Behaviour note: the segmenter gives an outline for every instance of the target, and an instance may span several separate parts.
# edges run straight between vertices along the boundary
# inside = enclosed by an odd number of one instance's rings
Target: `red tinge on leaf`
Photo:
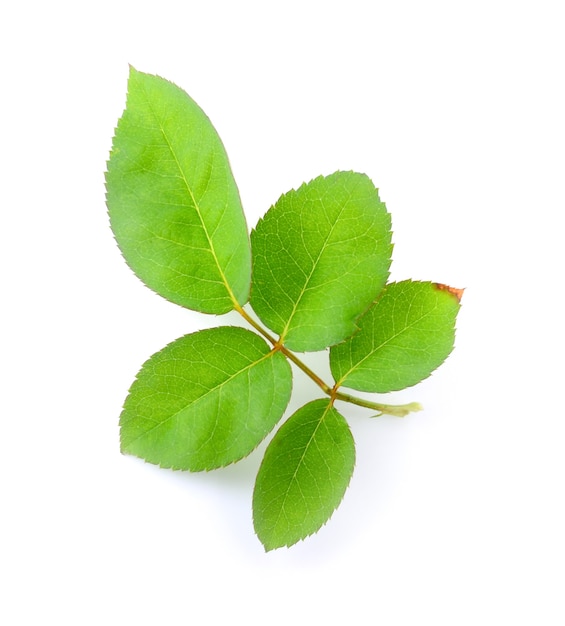
[[[435,286],[440,290],[446,291],[450,293],[456,297],[459,302],[460,302],[464,292],[464,289],[458,289],[444,284],[438,283],[434,283]]]

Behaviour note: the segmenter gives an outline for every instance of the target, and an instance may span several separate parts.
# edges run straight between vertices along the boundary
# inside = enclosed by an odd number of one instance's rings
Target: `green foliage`
[[[150,358],[143,366],[129,392],[121,418],[121,450],[168,468],[197,471],[221,467],[238,460],[250,453],[280,420],[290,399],[292,380],[290,365],[282,354],[270,348],[257,334],[239,327],[217,327],[181,337]]]
[[[107,173],[107,203],[113,231],[125,259],[136,274],[153,290],[173,302],[201,312],[221,314],[234,309],[234,302],[244,304],[249,297],[251,265],[249,238],[238,192],[223,145],[207,117],[187,94],[168,81],[130,69],[126,109],[117,126]]]
[[[330,367],[336,383],[356,390],[383,393],[400,390],[418,383],[427,377],[447,358],[453,347],[455,335],[455,321],[459,308],[459,300],[457,295],[430,282],[414,282],[409,280],[387,285],[376,301],[358,322],[360,330],[347,340],[330,349]]]
[[[247,456],[281,420],[293,389],[290,361],[305,372],[327,396],[300,407],[280,428],[268,446],[258,474],[253,497],[254,528],[266,550],[291,545],[320,530],[340,503],[352,476],[356,450],[347,422],[334,406],[336,402],[350,402],[380,413],[402,416],[421,408],[416,402],[397,407],[347,395],[340,387],[384,393],[413,385],[430,375],[451,352],[462,291],[436,283],[405,281],[387,285],[392,247],[390,217],[371,180],[362,173],[340,172],[318,178],[283,195],[267,212],[249,237],[237,189],[222,142],[205,114],[185,92],[166,80],[130,69],[126,108],[117,126],[106,175],[107,201],[112,230],[127,263],[143,282],[169,301],[206,313],[238,312],[253,330],[224,325],[181,337],[148,359],[129,390],[120,419],[121,450],[168,469],[199,471],[222,467]],[[321,350],[328,347],[334,386],[328,385],[297,357],[295,352]],[[251,314],[247,304],[251,292],[250,305],[259,320]]]
[[[351,478],[355,462],[355,448],[353,438],[346,421],[327,398],[307,403],[288,419],[277,432],[267,449],[257,477],[253,500],[254,521],[256,533],[267,550],[293,544],[318,530],[327,521],[342,499]]]
[[[316,351],[342,341],[356,330],[356,320],[368,307],[385,284],[388,277],[392,247],[391,242],[390,217],[373,184],[367,176],[352,172],[338,172],[326,177],[320,177],[282,196],[258,223],[251,236],[253,259],[253,286],[251,305],[263,323],[278,334],[288,348],[297,351]]]

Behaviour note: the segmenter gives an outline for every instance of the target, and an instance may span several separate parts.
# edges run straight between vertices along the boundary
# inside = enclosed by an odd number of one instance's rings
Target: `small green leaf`
[[[391,253],[390,217],[373,184],[367,176],[352,172],[338,172],[326,177],[320,177],[282,196],[260,221],[250,236],[253,253],[253,285],[250,302],[262,322],[281,336],[281,340],[290,349],[298,351],[320,350],[343,340],[354,332],[356,319],[368,308],[385,284],[388,277]]]
[[[117,126],[106,176],[107,202],[113,232],[126,261],[145,284],[170,301],[201,312],[220,314],[232,310],[237,302],[242,306],[249,297],[251,267],[249,238],[238,192],[223,145],[210,121],[194,101],[182,90],[170,82],[158,77],[138,72],[131,67],[126,108]]]
[[[144,364],[130,390],[120,419],[122,451],[167,468],[198,471],[221,467],[236,461],[250,453],[272,429],[281,417],[289,401],[292,384],[290,365],[281,353],[273,350],[255,333],[239,327],[218,327],[183,336],[155,354]]]
[[[449,355],[454,345],[455,323],[462,291],[430,282],[406,281],[389,284],[383,291],[376,302],[358,322],[360,330],[346,341],[330,349],[330,363],[332,374],[337,384],[362,391],[385,393],[402,389],[416,384],[430,375]]]
[[[351,478],[355,462],[355,448],[353,439],[346,421],[326,398],[307,403],[284,423],[268,446],[256,480],[253,499],[253,511],[255,530],[266,550],[292,545],[319,530],[328,520],[341,501]]]

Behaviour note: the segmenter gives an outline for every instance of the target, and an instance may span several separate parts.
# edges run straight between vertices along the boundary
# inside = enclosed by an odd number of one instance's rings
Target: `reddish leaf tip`
[[[465,289],[460,289],[456,288],[440,283],[434,283],[435,287],[440,290],[448,292],[456,297],[460,303]]]

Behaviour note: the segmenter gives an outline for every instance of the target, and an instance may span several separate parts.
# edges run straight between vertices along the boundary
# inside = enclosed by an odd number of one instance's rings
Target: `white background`
[[[565,112],[563,19],[558,1],[300,2],[116,2],[20,2],[3,9],[0,30],[2,134],[1,143],[2,391],[0,445],[0,622],[7,625],[176,624],[544,624],[565,624],[564,457],[565,424],[562,311]],[[403,419],[370,420],[369,411],[343,406],[357,443],[357,468],[342,505],[320,533],[292,548],[265,553],[253,533],[251,515],[253,481],[265,446],[238,465],[208,474],[172,473],[118,453],[118,416],[127,390],[142,361],[176,336],[221,323],[240,323],[234,316],[218,319],[183,310],[151,293],[129,272],[113,241],[106,216],[103,174],[114,127],[125,103],[128,64],[177,82],[206,110],[226,145],[251,227],[280,194],[320,174],[351,168],[371,176],[392,214],[395,244],[392,279],[428,279],[466,288],[454,354],[430,379],[392,399],[423,402],[426,411]],[[319,393],[309,380],[297,373],[291,410]]]

